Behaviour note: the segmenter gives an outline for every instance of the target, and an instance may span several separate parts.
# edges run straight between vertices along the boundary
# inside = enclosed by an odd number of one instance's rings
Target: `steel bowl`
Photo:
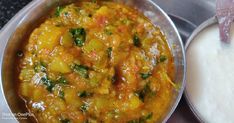
[[[16,89],[17,83],[16,79],[15,67],[17,66],[14,62],[16,58],[16,53],[20,46],[26,38],[25,37],[31,33],[38,23],[40,23],[41,18],[47,15],[48,11],[49,11],[56,6],[70,3],[74,0],[34,0],[19,12],[5,25],[1,31],[0,36],[0,70],[1,68],[0,75],[0,97],[1,101],[0,104],[1,108],[0,109],[1,113],[0,121],[3,122],[13,123],[18,122],[32,122],[29,118],[25,119],[20,119],[19,114],[25,112],[25,106],[23,102],[19,97]],[[165,12],[151,0],[114,0],[115,2],[124,4],[135,8],[149,18],[153,24],[161,28],[162,31],[166,37],[174,58],[175,64],[175,79],[173,80],[176,84],[180,85],[178,89],[174,92],[174,96],[170,106],[166,113],[161,118],[160,122],[166,122],[174,111],[180,100],[184,90],[185,82],[186,62],[184,48],[181,39],[177,30],[175,26],[171,20]]]
[[[198,35],[204,30],[207,28],[216,24],[218,24],[217,18],[215,17],[213,17],[209,19],[201,24],[201,25],[196,28],[187,41],[185,46],[186,50],[186,52],[189,48],[189,47],[193,42],[193,41],[196,37]],[[187,84],[185,88],[185,95],[186,101],[187,101],[190,108],[196,117],[199,121],[199,122],[204,123],[205,121],[205,120],[199,111],[195,108],[194,104],[195,103],[191,101],[191,99],[190,95],[191,95],[188,90],[189,86],[188,88],[189,84]],[[187,67],[187,69],[191,69],[189,68]],[[189,81],[186,82],[189,83]],[[188,57],[187,58],[188,60]]]

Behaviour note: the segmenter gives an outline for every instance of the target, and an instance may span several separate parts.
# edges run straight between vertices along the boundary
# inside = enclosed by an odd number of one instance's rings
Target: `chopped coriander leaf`
[[[69,119],[60,119],[60,122],[63,123],[71,123]]]
[[[46,86],[46,88],[49,92],[53,92],[52,91],[55,85],[48,77],[42,77],[41,79],[42,83]]]
[[[139,73],[141,74],[141,78],[145,80],[146,79],[152,75],[151,73]]]
[[[77,95],[82,98],[84,98],[88,97],[92,95],[93,94],[86,91],[81,91],[83,92],[79,92]]]
[[[73,70],[81,76],[85,78],[88,78],[88,72],[89,68],[88,67],[83,65],[79,65],[75,64],[73,67]]]
[[[151,113],[150,113],[145,116],[144,117],[145,120],[151,119],[153,115],[152,111]]]
[[[163,55],[161,55],[159,59],[159,62],[163,62],[167,60],[167,56]]]
[[[141,101],[144,102],[145,97],[147,93],[148,91],[149,93],[149,86],[147,84],[143,89],[138,91],[137,94]]]
[[[64,95],[65,95],[64,91],[59,91],[59,92],[58,96],[62,99],[64,100]]]
[[[153,114],[152,112],[150,113],[145,116],[140,117],[140,118],[128,121],[127,123],[146,123],[148,119],[149,120],[152,118]]]
[[[67,16],[68,16],[68,12],[65,12],[64,15]]]
[[[108,59],[109,58],[111,58],[112,52],[112,47],[109,47],[107,50]]]
[[[59,6],[56,8],[55,15],[57,17],[59,17],[60,16],[62,11],[64,8],[64,7]]]
[[[110,31],[111,30],[106,29],[104,30],[105,34],[110,35],[114,34]]]
[[[87,111],[89,107],[88,103],[84,103],[80,108],[80,109],[82,112],[86,112]]]
[[[86,32],[84,28],[78,28],[74,29],[70,29],[70,32],[72,35],[73,36],[75,45],[80,47],[84,46],[84,45],[86,38]]]
[[[68,82],[64,76],[60,76],[58,80],[57,79],[58,83],[64,84],[67,84]]]
[[[34,67],[34,71],[37,72],[46,72],[46,64],[42,62],[37,63]]]
[[[149,83],[150,85],[149,81],[144,87],[143,89],[137,91],[136,93],[141,101],[144,102],[145,98],[147,95],[150,96],[154,96],[155,94],[155,92],[151,90]]]
[[[133,42],[134,46],[138,47],[142,46],[141,45],[140,39],[136,33],[135,33],[133,37]]]
[[[122,23],[126,25],[130,25],[132,23],[131,20],[130,21],[127,17],[126,19],[122,20]]]

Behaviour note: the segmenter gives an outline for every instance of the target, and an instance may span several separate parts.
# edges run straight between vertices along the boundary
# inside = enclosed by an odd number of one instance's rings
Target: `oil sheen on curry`
[[[24,48],[23,53],[18,65],[20,82],[18,91],[20,96],[24,99],[27,108],[34,116],[37,122],[44,123],[151,123],[160,121],[168,111],[175,93],[175,84],[172,82],[174,74],[174,63],[173,58],[165,37],[158,27],[156,27],[145,17],[136,10],[123,5],[111,2],[81,2],[55,8],[48,18],[37,28],[31,34]]]

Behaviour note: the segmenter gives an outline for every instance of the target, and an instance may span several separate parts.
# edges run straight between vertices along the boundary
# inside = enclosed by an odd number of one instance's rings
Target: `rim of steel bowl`
[[[190,45],[196,37],[198,35],[204,30],[208,27],[213,26],[211,25],[219,24],[216,22],[218,22],[216,17],[213,17],[204,22],[199,26],[196,28],[187,41],[185,47],[186,51],[187,51]],[[193,113],[199,121],[199,122],[204,123],[205,121],[203,117],[195,107],[192,101],[191,102],[191,98],[190,95],[188,91],[188,87],[186,85],[185,87],[185,98],[188,103],[189,106]]]
[[[42,17],[46,15],[51,8],[60,5],[66,4],[72,2],[72,0],[34,0],[26,6],[13,17],[3,28],[0,33],[0,69],[1,69],[0,74],[1,74],[0,79],[0,96],[1,100],[0,104],[2,112],[11,114],[15,113],[22,112],[18,103],[20,99],[17,94],[14,88],[13,74],[13,69],[16,65],[12,64],[15,58],[14,54],[15,55],[24,35],[29,29],[33,27],[34,23]],[[181,86],[176,91],[172,102],[168,110],[162,117],[161,122],[166,122],[172,114],[176,108],[180,100],[184,90],[185,86],[186,65],[185,52],[181,38],[174,24],[165,12],[157,5],[151,0],[112,0],[115,2],[124,4],[135,8],[149,18],[151,22],[155,25],[159,27],[166,37],[170,48],[174,58],[175,64],[175,78],[174,82]],[[21,122],[22,121],[13,116],[11,120],[8,120],[8,122],[17,122],[17,120]]]

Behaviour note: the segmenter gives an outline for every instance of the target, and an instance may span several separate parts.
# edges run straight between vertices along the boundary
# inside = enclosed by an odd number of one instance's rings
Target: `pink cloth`
[[[217,0],[216,5],[216,15],[219,23],[220,35],[221,41],[228,43],[230,43],[230,37],[229,39],[230,35],[229,37],[230,33],[230,30],[231,24],[234,19],[234,0]]]

